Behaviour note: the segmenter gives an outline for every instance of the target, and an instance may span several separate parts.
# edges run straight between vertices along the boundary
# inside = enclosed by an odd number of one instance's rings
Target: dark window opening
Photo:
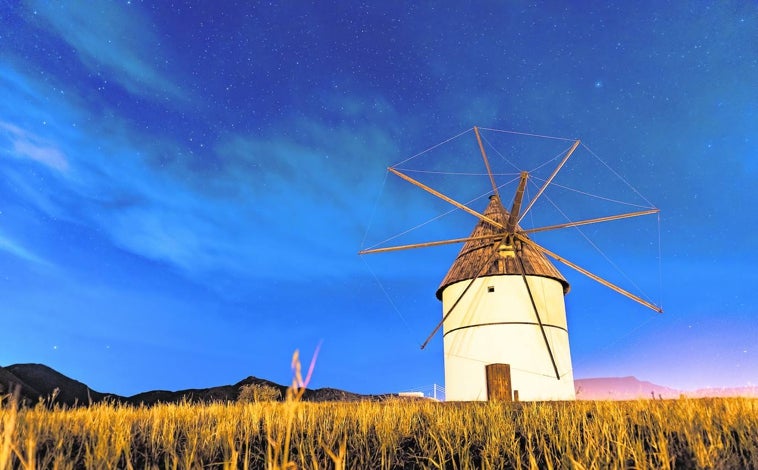
[[[493,286],[488,286],[487,291],[488,289],[488,293],[491,293],[495,291],[495,287]]]

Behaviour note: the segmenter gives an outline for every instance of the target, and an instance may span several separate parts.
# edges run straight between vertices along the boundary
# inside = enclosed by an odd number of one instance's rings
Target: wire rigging
[[[395,312],[400,318],[404,324],[409,333],[411,333],[411,336],[416,336],[412,329],[405,317],[398,308],[386,289],[383,284],[379,279],[375,272],[361,255],[361,259],[368,270],[371,274],[373,278],[378,285],[385,296],[387,300]]]
[[[381,185],[380,190],[375,200],[364,235],[361,241],[360,247],[363,249],[367,237],[372,225],[380,199],[383,194],[386,183],[388,177],[389,171],[385,171],[385,174]]]
[[[574,226],[573,228],[578,231],[583,238],[621,275],[635,287],[642,295],[648,299],[652,298],[643,291],[628,275],[625,271],[624,271],[614,262],[607,256],[605,252],[598,247],[584,232],[580,227]],[[549,196],[545,195],[545,197],[568,222],[575,222],[565,214]]]
[[[663,309],[663,283],[662,260],[661,221],[661,216],[658,212],[657,222],[658,220],[658,266],[659,288],[659,306]]]
[[[485,135],[481,134],[480,134],[482,139],[486,142],[489,147],[503,160],[510,165],[518,172],[520,171],[520,170],[517,165],[516,165],[512,162],[506,157],[494,146],[487,140]]]
[[[552,136],[530,133],[514,131],[482,127],[479,127],[480,130],[485,130],[495,132],[505,133],[510,134],[527,136],[541,138],[569,141],[575,141],[575,138],[568,138]]]
[[[622,340],[631,336],[639,330],[658,318],[658,316],[649,316],[646,320],[641,322],[636,326],[630,330],[618,337],[614,340],[608,342],[604,345],[600,347],[600,351],[606,351],[619,344]]]
[[[459,172],[446,172],[440,171],[424,170],[404,168],[393,167],[407,173],[434,174],[441,175],[466,176],[488,176],[488,173]],[[518,173],[493,173],[493,176],[518,176]]]
[[[651,206],[647,206],[623,201],[610,198],[603,196],[598,195],[583,191],[553,182],[551,185],[556,187],[577,193],[586,196],[606,201],[628,206],[642,208],[654,208]],[[543,182],[547,180],[535,176],[532,176],[533,179]]]
[[[396,167],[416,158],[428,152],[449,142],[456,139],[461,136],[469,132],[473,132],[473,128],[469,128],[456,135],[428,148],[427,149],[391,166]]]
[[[610,171],[618,178],[628,186],[628,187],[651,207],[656,207],[646,198],[633,186],[624,178],[614,170],[586,145],[583,142],[581,145],[592,155]]]
[[[538,171],[549,164],[554,162],[558,160],[564,156],[569,150],[571,148],[570,146],[564,149],[553,157],[551,159],[547,160],[531,170],[528,172],[531,174]]]
[[[381,246],[391,241],[403,236],[431,223],[442,218],[459,210],[459,209],[455,207],[413,227],[409,228],[381,241],[374,244],[364,249],[373,249]],[[465,206],[469,206],[473,203],[485,197],[489,196],[492,192],[488,191],[465,202]],[[519,178],[514,178],[499,186],[498,185],[498,190],[514,182]]]

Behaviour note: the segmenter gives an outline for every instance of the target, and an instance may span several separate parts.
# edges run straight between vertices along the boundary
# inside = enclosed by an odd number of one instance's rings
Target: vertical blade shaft
[[[474,126],[474,130],[477,140],[485,165],[493,190],[493,195],[499,196],[498,189],[490,166],[489,161],[484,148],[479,131],[477,126]]]
[[[557,381],[561,379],[554,356],[551,348],[535,301],[525,273],[525,269],[520,252],[516,256],[521,273],[522,278],[526,287],[531,303],[540,328],[541,333],[555,373]]]
[[[521,179],[515,195],[508,221],[506,227],[506,231],[509,233],[513,233],[517,224],[519,214],[522,202],[525,187],[528,177],[528,172],[524,171],[521,174]]]

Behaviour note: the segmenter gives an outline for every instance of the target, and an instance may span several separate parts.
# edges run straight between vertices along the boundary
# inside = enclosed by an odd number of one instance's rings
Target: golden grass
[[[41,404],[34,408],[19,409],[7,399],[0,413],[0,470],[11,468],[93,468],[156,468],[179,469],[212,468],[454,468],[549,468],[603,469],[608,468],[758,468],[758,400],[737,398],[615,402],[519,403],[439,403],[423,401],[403,401],[344,403],[309,403],[297,401],[297,388],[289,401],[278,403],[224,403],[197,405],[187,403],[146,407],[100,404],[78,409],[48,408]]]

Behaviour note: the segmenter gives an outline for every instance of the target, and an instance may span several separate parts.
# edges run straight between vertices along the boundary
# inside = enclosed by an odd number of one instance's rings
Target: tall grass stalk
[[[0,409],[2,409],[2,428],[0,431],[0,470],[5,470],[11,467],[17,416],[18,398],[19,391],[18,388],[11,394],[0,398]]]
[[[608,468],[758,468],[758,400],[737,398],[661,400],[618,402],[519,403],[446,403],[394,400],[385,402],[311,403],[302,401],[301,389],[294,387],[287,402],[190,404],[186,403],[148,407],[100,404],[74,409],[40,406],[19,409],[8,397],[0,409],[0,470],[15,468],[173,468],[177,469],[296,468],[442,468],[446,469],[557,468],[603,469]],[[300,375],[300,386],[307,381]]]

